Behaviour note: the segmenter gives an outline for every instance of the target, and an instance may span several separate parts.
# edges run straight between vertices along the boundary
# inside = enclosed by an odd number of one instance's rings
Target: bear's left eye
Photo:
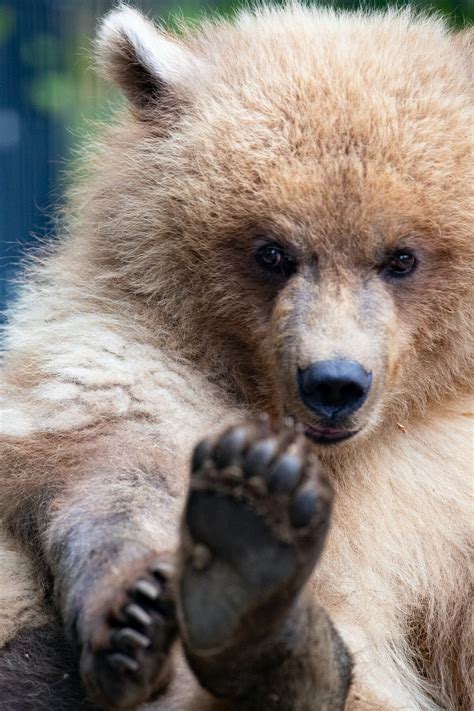
[[[418,261],[415,255],[410,250],[405,249],[399,250],[392,254],[385,264],[383,271],[385,275],[390,278],[402,278],[407,276],[415,270],[418,264]]]
[[[256,251],[256,260],[261,267],[266,271],[288,278],[295,270],[295,263],[294,261],[283,248],[276,244],[267,244],[259,247]]]

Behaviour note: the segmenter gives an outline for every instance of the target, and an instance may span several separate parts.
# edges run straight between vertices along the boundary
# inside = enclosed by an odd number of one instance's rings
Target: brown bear
[[[153,701],[153,709],[228,709],[296,711],[351,709],[461,710],[469,708],[471,491],[472,431],[469,416],[472,355],[473,160],[472,95],[469,34],[452,34],[441,20],[395,10],[383,14],[341,13],[293,4],[242,12],[234,21],[214,20],[172,35],[123,5],[101,23],[97,45],[100,64],[124,91],[130,105],[90,148],[65,213],[62,238],[31,262],[5,332],[1,427],[2,604],[1,710],[131,708]]]

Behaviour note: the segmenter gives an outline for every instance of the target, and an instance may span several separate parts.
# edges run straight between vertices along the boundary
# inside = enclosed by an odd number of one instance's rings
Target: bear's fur
[[[341,708],[347,691],[350,665],[339,635],[353,658],[353,681],[346,709],[469,709],[471,562],[473,193],[472,71],[470,33],[452,34],[441,20],[398,11],[348,14],[294,5],[243,12],[233,21],[206,21],[173,37],[127,7],[112,12],[100,26],[98,61],[125,92],[131,108],[91,146],[65,215],[62,239],[30,266],[6,328],[2,386],[1,456],[0,631],[0,693],[5,709],[78,708],[83,691],[69,688],[71,668],[38,674],[60,644],[56,613],[62,616],[67,636],[81,655],[81,672],[91,696],[102,705],[129,707],[160,693],[155,709],[268,708],[290,709]],[[317,443],[304,442],[298,426],[291,445],[324,506],[330,497],[313,459],[316,451],[334,492],[331,529],[314,575],[286,585],[278,617],[255,596],[255,646],[249,645],[242,630],[207,657],[195,643],[185,588],[191,558],[206,571],[206,552],[194,547],[191,508],[203,486],[231,502],[228,516],[242,515],[241,498],[260,513],[278,540],[304,545],[271,519],[281,500],[265,510],[265,483],[255,490],[218,478],[208,459],[191,495],[181,535],[178,524],[188,488],[188,463],[195,443],[224,427],[247,422],[265,410],[273,424],[243,424],[247,437],[282,438],[281,419],[289,414]],[[176,595],[179,628],[190,666],[210,694],[197,685],[181,655],[166,656],[177,630],[173,615],[164,612],[160,660],[146,657],[143,685],[120,687],[129,671],[121,669],[114,693],[96,656],[109,649],[109,617],[122,615],[132,584],[144,577],[163,604]],[[314,362],[337,358],[359,361],[373,376],[368,399],[345,424],[356,436],[336,444],[320,443],[321,423],[299,398],[296,373]],[[256,250],[274,242],[291,255],[291,275],[271,275],[256,264]],[[397,250],[414,252],[418,267],[405,278],[391,277],[386,265]],[[212,628],[213,599],[201,614]],[[32,646],[31,679],[24,657]]]

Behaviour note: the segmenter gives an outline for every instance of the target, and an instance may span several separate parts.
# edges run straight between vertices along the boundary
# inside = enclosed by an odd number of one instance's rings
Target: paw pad
[[[179,600],[184,623],[183,638],[189,650],[230,649],[235,639],[240,645],[267,624],[271,628],[279,622],[272,618],[290,605],[313,569],[322,547],[329,519],[331,492],[311,445],[291,422],[286,422],[280,430],[274,430],[267,418],[230,428],[217,438],[204,441],[196,448],[192,461],[193,474],[184,516],[181,553],[182,563]]]
[[[261,418],[247,425],[242,424],[229,429],[216,439],[205,440],[196,447],[192,461],[193,482],[192,489],[206,489],[238,496],[266,516],[266,510],[271,508],[277,515],[272,517],[281,521],[285,508],[288,525],[295,529],[302,529],[311,525],[330,504],[331,490],[323,474],[319,462],[307,440],[292,420],[286,420],[279,431],[273,430],[268,418]]]

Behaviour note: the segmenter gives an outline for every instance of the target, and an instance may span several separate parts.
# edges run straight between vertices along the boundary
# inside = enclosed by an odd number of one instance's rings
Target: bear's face
[[[466,319],[470,286],[467,266],[471,260],[465,232],[443,227],[440,203],[429,206],[426,194],[379,161],[362,160],[356,147],[337,159],[312,158],[309,165],[287,157],[289,166],[269,167],[260,181],[259,199],[244,189],[236,195],[211,188],[219,196],[212,221],[208,215],[199,224],[200,258],[196,257],[205,302],[202,334],[216,334],[217,341],[231,335],[244,344],[258,371],[257,380],[274,408],[301,421],[317,441],[341,441],[356,433],[368,433],[390,416],[402,424],[414,407],[433,402],[455,378],[458,364],[462,370],[467,353],[460,332]],[[186,234],[194,234],[198,223],[195,212],[193,225],[188,225]],[[223,175],[229,175],[229,161],[221,166]],[[239,180],[237,165],[234,179],[228,176],[229,185]],[[225,225],[230,213],[235,224]],[[327,372],[316,372],[323,362]]]
[[[146,138],[141,143],[143,204],[128,227],[144,240],[140,260],[149,266],[135,278],[169,294],[179,282],[186,297],[169,299],[175,309],[182,309],[194,324],[192,339],[204,338],[224,351],[231,342],[235,369],[254,373],[255,397],[268,408],[297,418],[317,442],[339,442],[371,431],[389,418],[402,422],[414,409],[427,406],[466,386],[468,375],[468,314],[471,282],[472,186],[466,73],[462,55],[438,21],[414,20],[407,15],[343,16],[295,8],[241,19],[236,26],[209,27],[182,47],[154,32],[137,14],[122,11],[137,24],[133,33],[116,23],[103,41],[114,74],[132,100]],[[134,47],[134,65],[126,61]]]

